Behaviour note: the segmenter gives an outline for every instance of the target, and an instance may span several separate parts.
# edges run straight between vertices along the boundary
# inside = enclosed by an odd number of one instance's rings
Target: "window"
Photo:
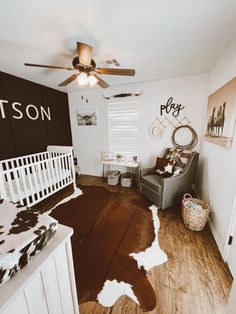
[[[110,151],[114,151],[115,155],[118,153],[127,158],[132,156],[137,155],[138,151],[139,113],[139,105],[138,101],[131,101],[127,102],[116,102],[107,104],[108,134],[108,148]]]

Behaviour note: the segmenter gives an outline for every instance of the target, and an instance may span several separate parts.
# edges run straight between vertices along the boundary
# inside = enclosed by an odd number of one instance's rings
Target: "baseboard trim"
[[[225,262],[224,254],[224,250],[220,242],[219,238],[211,221],[209,217],[208,219],[208,224],[210,228],[211,232],[216,243],[222,257]],[[195,187],[194,186],[194,190],[196,194],[197,198],[201,199],[200,198],[199,194]]]
[[[222,257],[224,260],[224,256],[223,252],[224,254],[223,248],[219,240],[218,236],[212,223],[210,219],[208,219],[208,223],[212,234],[219,250]]]

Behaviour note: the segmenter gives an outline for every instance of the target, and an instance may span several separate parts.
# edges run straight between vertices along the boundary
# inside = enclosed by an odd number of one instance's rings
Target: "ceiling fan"
[[[78,73],[72,75],[63,82],[58,85],[61,86],[65,86],[69,84],[76,79],[77,79],[80,86],[84,86],[88,84],[92,87],[96,84],[103,88],[106,88],[110,86],[109,84],[97,75],[98,74],[118,75],[131,76],[135,76],[135,69],[128,69],[106,68],[100,68],[96,67],[96,63],[92,57],[93,47],[81,42],[77,42],[77,56],[73,58],[72,63],[73,67],[69,67],[46,65],[34,64],[28,63],[24,63],[25,66],[39,67],[46,68],[56,69],[73,70],[78,70]]]

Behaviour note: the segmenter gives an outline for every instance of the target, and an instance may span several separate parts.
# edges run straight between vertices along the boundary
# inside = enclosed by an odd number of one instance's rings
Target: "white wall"
[[[80,165],[80,170],[82,174],[97,175],[99,176],[101,172],[101,168],[99,163],[101,156],[101,151],[107,151],[106,127],[106,110],[104,98],[95,90],[90,92],[84,93],[79,92],[69,94],[69,100],[70,116],[72,132],[72,138],[75,154],[77,156],[79,165]],[[80,109],[91,109],[97,111],[97,126],[78,126],[77,121],[76,111]],[[82,94],[84,96],[84,100],[80,99]],[[88,103],[86,103],[86,99],[88,99]]]
[[[148,133],[148,129],[153,120],[158,116],[162,119],[166,118],[173,119],[171,112],[160,117],[160,105],[165,104],[170,96],[174,97],[173,102],[182,104],[185,108],[180,112],[179,119],[185,116],[191,121],[191,125],[196,131],[199,136],[202,132],[203,116],[206,108],[207,98],[207,89],[208,75],[204,74],[193,76],[146,82],[142,83],[119,86],[112,87],[108,89],[93,89],[88,91],[69,93],[69,100],[73,142],[76,155],[78,156],[81,169],[81,173],[100,176],[103,172],[99,163],[101,155],[101,151],[107,150],[106,113],[106,103],[108,102],[101,94],[108,96],[118,93],[133,92],[138,92],[143,91],[142,96],[136,97],[129,97],[115,100],[117,101],[126,101],[134,99],[139,100],[141,120],[140,127],[140,131],[139,152],[138,156],[142,163],[142,166],[148,166],[154,164],[156,156],[161,154],[166,147],[173,146],[171,142],[171,135],[173,131],[173,127],[166,128],[161,139],[157,140],[153,140]],[[85,108],[97,110],[98,116],[98,126],[88,126],[78,127],[76,119],[76,110]],[[199,150],[199,143],[195,150]],[[84,99],[80,99],[82,94]],[[84,100],[88,99],[88,103]]]
[[[235,314],[236,304],[236,280],[234,280],[232,286],[230,293],[229,300],[226,311],[227,314]]]
[[[202,160],[198,185],[199,192],[203,199],[207,200],[211,203],[212,211],[211,217],[210,217],[214,234],[219,247],[222,253],[228,240],[227,237],[227,233],[234,197],[236,194],[236,165],[235,161],[236,151],[236,131],[235,129],[232,148],[228,149],[208,142],[203,139],[200,149]],[[208,96],[212,93],[236,76],[236,42],[234,42],[217,63],[209,74],[209,85]]]

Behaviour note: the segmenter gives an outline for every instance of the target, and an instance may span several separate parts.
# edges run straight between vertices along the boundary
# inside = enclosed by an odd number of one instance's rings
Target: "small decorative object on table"
[[[116,156],[117,160],[120,161],[121,161],[121,160],[123,156],[122,155],[118,153]]]
[[[182,215],[185,226],[194,231],[200,231],[204,228],[208,218],[210,212],[210,208],[209,204],[201,200],[196,198],[192,198],[192,197],[189,193],[185,193],[182,202]]]
[[[133,156],[133,161],[136,162],[137,162],[138,157],[137,156]]]

